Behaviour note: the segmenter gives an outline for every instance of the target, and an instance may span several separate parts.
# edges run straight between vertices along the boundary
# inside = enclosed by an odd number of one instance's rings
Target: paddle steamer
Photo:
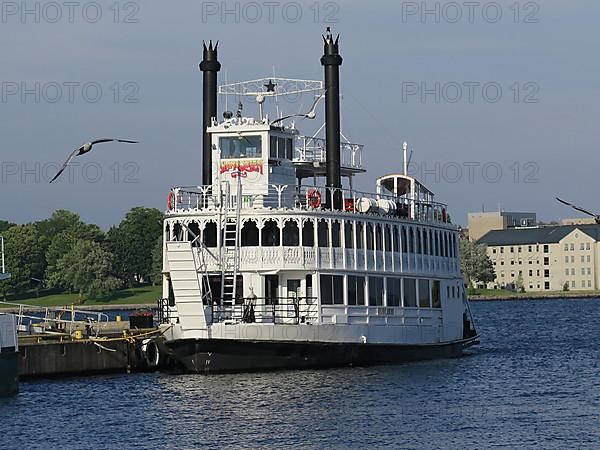
[[[363,146],[346,140],[340,130],[339,35],[335,39],[328,30],[324,38],[324,82],[273,77],[217,86],[219,68],[217,44],[204,45],[203,74],[203,185],[171,189],[164,225],[163,292],[159,313],[165,343],[186,370],[199,373],[375,364],[458,356],[477,340],[460,270],[458,228],[451,224],[446,205],[435,201],[433,193],[408,173],[408,145],[403,145],[403,170],[376,178],[374,193],[360,192],[353,188],[353,177],[365,173]],[[265,103],[309,93],[313,110],[292,116],[269,118]],[[255,101],[256,116],[246,115],[240,102],[236,113],[225,111],[221,120],[217,119],[217,94]],[[314,118],[322,96],[325,104],[324,138],[301,135],[295,123]]]

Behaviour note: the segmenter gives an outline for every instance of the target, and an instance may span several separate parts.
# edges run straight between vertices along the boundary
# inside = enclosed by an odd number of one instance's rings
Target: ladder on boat
[[[222,239],[221,244],[221,293],[220,297],[222,306],[228,309],[233,307],[237,293],[237,284],[236,282],[239,270],[240,256],[240,213],[242,205],[242,192],[241,179],[238,173],[237,180],[237,187],[235,195],[231,195],[230,187],[229,183],[225,182],[222,192],[224,193],[221,205],[222,209],[221,220]]]

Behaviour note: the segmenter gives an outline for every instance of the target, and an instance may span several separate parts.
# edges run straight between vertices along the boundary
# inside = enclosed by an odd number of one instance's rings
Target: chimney
[[[340,105],[339,68],[342,64],[342,58],[339,54],[338,43],[339,39],[339,35],[334,39],[328,26],[324,39],[324,54],[321,59],[321,63],[324,67],[325,73],[325,81],[326,137],[326,185],[328,193],[327,198],[327,206],[334,210],[342,210],[343,200],[341,190],[340,149]],[[333,205],[329,204],[331,197],[331,189],[336,189],[333,194]]]
[[[209,134],[207,132],[207,128],[212,124],[212,118],[217,117],[217,72],[221,70],[221,65],[218,60],[218,40],[214,46],[211,40],[207,49],[206,43],[203,41],[203,59],[199,66],[203,74],[203,172],[203,185],[212,185],[212,148]]]

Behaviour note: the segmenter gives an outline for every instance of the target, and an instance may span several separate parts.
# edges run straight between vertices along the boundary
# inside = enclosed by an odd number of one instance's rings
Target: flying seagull
[[[597,224],[600,224],[600,215],[591,212],[587,210],[572,204],[557,197],[556,196],[556,200],[563,204],[564,204],[570,207],[587,215],[594,217],[595,220]]]
[[[51,183],[55,181],[63,172],[75,157],[83,155],[91,151],[94,145],[97,144],[113,142],[137,144],[137,141],[118,139],[108,138],[103,139],[99,139],[85,144],[80,147],[72,152],[68,158],[64,163],[61,168],[58,172],[50,182]]]
[[[304,118],[313,119],[316,117],[316,113],[315,109],[317,105],[321,99],[325,94],[328,90],[324,90],[315,100],[310,108],[309,112],[302,114],[294,114],[279,118],[271,122],[271,126],[279,122],[289,119],[293,117],[300,117]]]

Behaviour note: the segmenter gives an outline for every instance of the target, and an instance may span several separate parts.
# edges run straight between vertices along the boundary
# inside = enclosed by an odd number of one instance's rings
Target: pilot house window
[[[293,159],[293,139],[284,137],[270,136],[270,149],[269,154],[270,158],[282,159],[286,159],[290,160]]]
[[[221,152],[221,159],[227,159],[259,158],[262,157],[262,149],[261,136],[256,135],[254,136],[243,136],[229,137],[221,137],[219,140],[219,144]]]

